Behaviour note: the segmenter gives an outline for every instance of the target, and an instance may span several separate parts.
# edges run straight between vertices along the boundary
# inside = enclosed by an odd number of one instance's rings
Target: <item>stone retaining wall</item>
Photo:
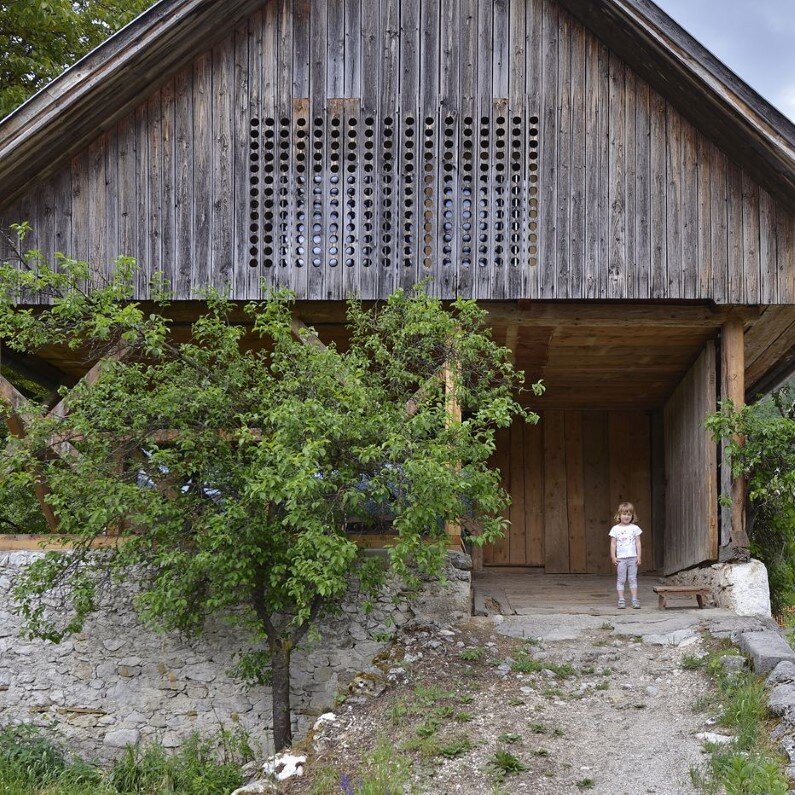
[[[762,562],[753,559],[747,563],[718,563],[681,572],[665,578],[665,584],[678,585],[707,586],[712,589],[712,604],[718,607],[725,608],[744,616],[771,616],[771,610],[768,577],[766,568]]]
[[[25,722],[53,728],[80,755],[106,760],[116,756],[125,745],[157,738],[167,747],[176,747],[195,730],[206,736],[237,722],[267,749],[272,702],[267,687],[248,688],[230,676],[237,652],[246,647],[244,634],[220,623],[210,623],[199,640],[188,640],[176,634],[156,635],[139,622],[131,606],[132,587],[118,587],[105,598],[106,607],[91,617],[82,632],[58,644],[20,638],[21,620],[10,612],[9,592],[19,571],[42,552],[0,552],[0,725]],[[318,627],[317,637],[307,639],[293,655],[292,676],[294,730],[300,735],[358,672],[367,671],[378,653],[384,649],[393,630],[415,618],[426,619],[438,616],[448,621],[469,612],[470,586],[470,558],[460,553],[450,553],[446,585],[429,584],[418,599],[406,604],[397,585],[385,588],[368,615],[363,612],[353,590],[339,615],[325,619]]]

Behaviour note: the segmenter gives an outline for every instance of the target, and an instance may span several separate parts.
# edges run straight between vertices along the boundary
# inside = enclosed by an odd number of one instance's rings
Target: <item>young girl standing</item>
[[[613,565],[617,566],[617,580],[618,608],[623,609],[626,605],[624,597],[625,580],[629,580],[632,607],[636,609],[641,608],[637,596],[637,572],[641,562],[641,542],[640,537],[642,530],[638,526],[634,506],[628,502],[622,502],[618,507],[614,519],[615,523],[608,534],[611,538],[610,547],[610,554]]]

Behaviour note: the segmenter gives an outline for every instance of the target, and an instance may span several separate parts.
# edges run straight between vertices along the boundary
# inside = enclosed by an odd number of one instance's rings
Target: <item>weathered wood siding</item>
[[[97,131],[96,141],[65,165],[56,165],[22,199],[0,211],[2,225],[27,218],[36,230],[28,245],[85,258],[102,271],[118,253],[133,255],[144,266],[139,293],[145,298],[148,275],[163,270],[179,298],[199,298],[207,285],[230,285],[234,298],[258,297],[264,283],[291,286],[301,298],[378,297],[430,275],[432,291],[447,297],[585,299],[712,299],[721,303],[795,303],[795,219],[597,39],[551,0],[380,0],[271,0],[218,44],[161,84],[130,114]]]
[[[702,353],[666,404],[664,414],[665,502],[664,573],[669,574],[709,560],[716,560],[718,555],[718,525],[717,448],[704,426],[704,418],[716,409],[716,357],[714,341],[706,344]]]
[[[652,470],[651,415],[641,411],[583,411],[543,410],[540,423],[532,427],[517,421],[510,429],[499,431],[493,463],[502,472],[502,485],[511,495],[511,504],[506,515],[511,524],[503,539],[484,548],[484,565],[543,566],[547,573],[612,573],[608,535],[618,503],[632,500],[638,514],[643,532],[644,554],[643,571],[655,570],[655,538],[662,519],[652,513]]]

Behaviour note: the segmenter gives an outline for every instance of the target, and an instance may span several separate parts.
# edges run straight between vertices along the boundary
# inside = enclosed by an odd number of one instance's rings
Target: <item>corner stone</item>
[[[780,662],[785,661],[795,662],[795,653],[781,636],[773,631],[746,632],[740,635],[737,642],[741,650],[752,658],[754,670],[758,673],[766,673],[773,670]]]

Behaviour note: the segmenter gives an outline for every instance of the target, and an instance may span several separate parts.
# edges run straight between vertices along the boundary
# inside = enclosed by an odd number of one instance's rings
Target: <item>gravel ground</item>
[[[709,729],[707,715],[694,709],[709,686],[704,673],[682,668],[683,656],[703,653],[699,635],[680,647],[648,645],[633,638],[616,635],[610,622],[584,632],[578,639],[557,641],[518,640],[497,634],[489,621],[477,619],[461,627],[415,627],[400,636],[387,657],[372,672],[353,683],[351,696],[337,709],[335,722],[323,724],[305,743],[310,750],[305,777],[285,785],[285,793],[345,792],[336,782],[350,780],[354,785],[373,773],[373,751],[379,744],[391,747],[393,759],[404,760],[411,773],[406,793],[576,793],[585,791],[607,795],[646,793],[684,794],[694,792],[688,771],[705,760],[695,733]],[[527,769],[501,773],[493,764],[498,749],[512,754]],[[525,674],[515,670],[522,661],[534,671]]]

